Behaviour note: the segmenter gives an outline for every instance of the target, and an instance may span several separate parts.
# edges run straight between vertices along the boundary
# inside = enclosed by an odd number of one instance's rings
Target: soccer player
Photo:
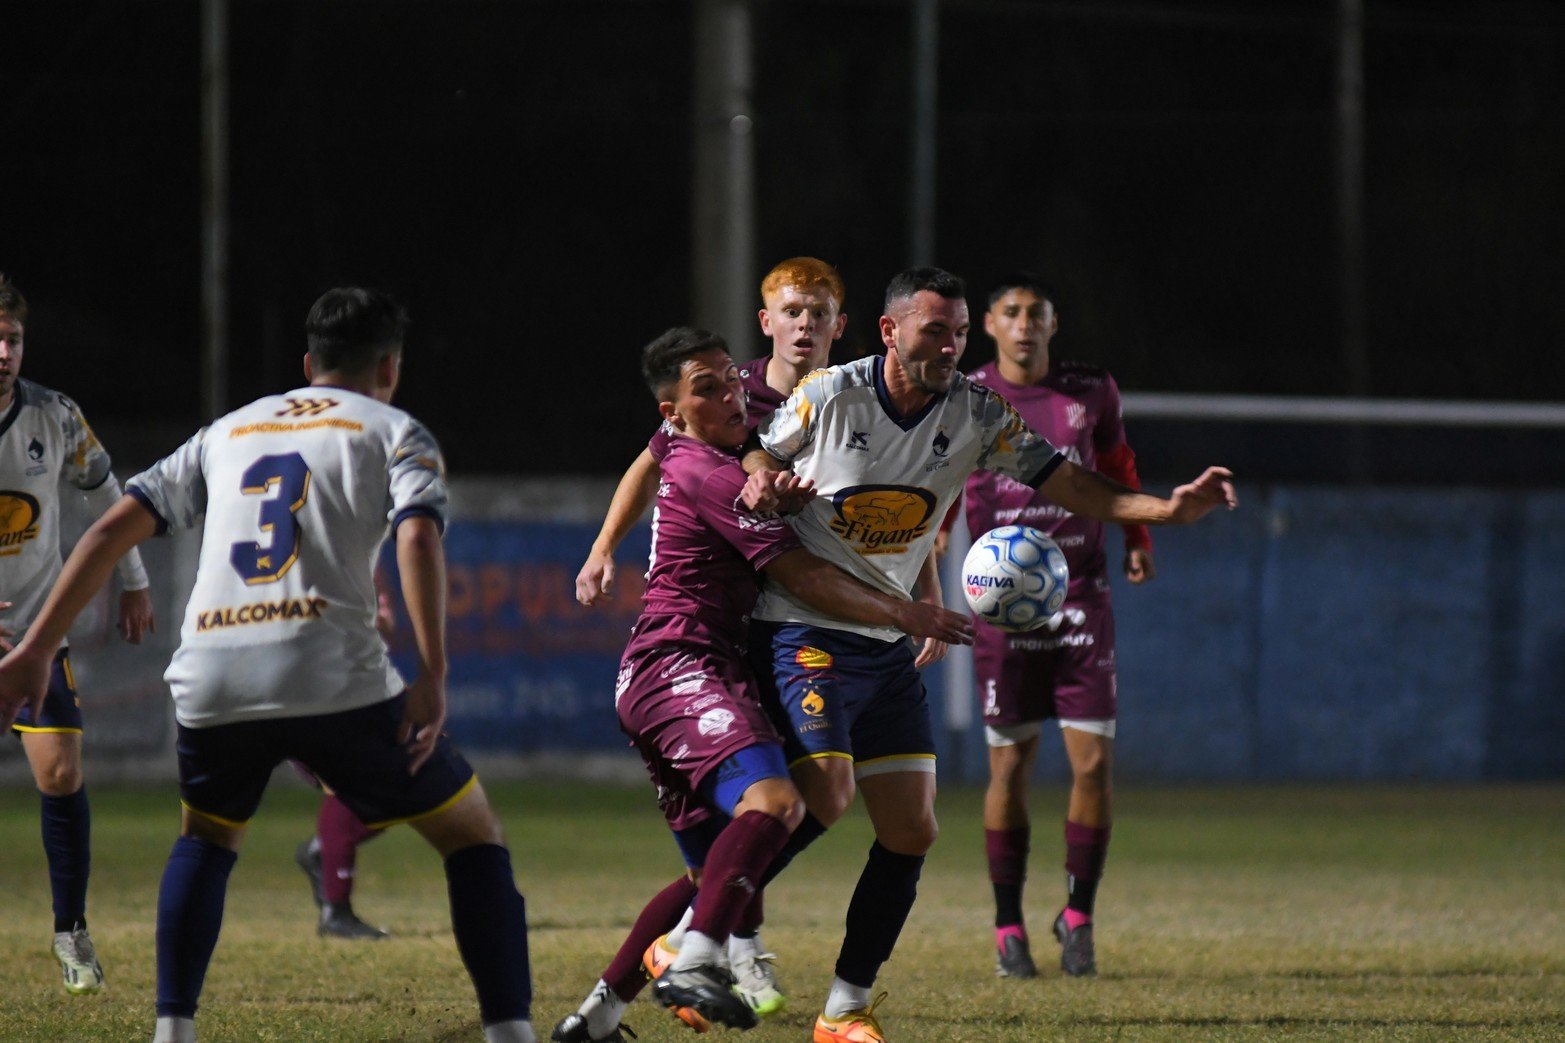
[[[82,537],[27,637],[0,664],[0,718],[8,722],[18,706],[42,702],[50,658],[70,623],[127,549],[160,531],[202,525],[203,543],[179,647],[165,675],[175,701],[183,817],[160,887],[157,917],[157,1043],[187,1043],[195,1039],[194,1017],[202,984],[220,929],[229,874],[274,766],[288,757],[302,761],[371,826],[407,820],[443,856],[455,939],[476,989],[487,1043],[533,1043],[526,920],[499,822],[471,768],[441,733],[446,712],[445,583],[441,542],[448,498],[439,449],[425,427],[389,403],[399,379],[406,315],[400,305],[377,291],[341,287],[322,295],[307,316],[306,388],[263,398],[222,417],[130,482],[128,492]],[[419,658],[419,675],[404,688],[375,629],[374,560],[389,527],[393,533],[403,593]]]
[[[1189,523],[1236,499],[1227,469],[1212,468],[1165,499],[1136,491],[1073,463],[1028,427],[1001,398],[970,381],[957,370],[970,327],[962,280],[938,268],[914,268],[895,276],[888,287],[879,329],[888,352],[814,374],[800,384],[761,435],[763,451],[747,455],[746,503],[763,508],[775,505],[785,464],[818,494],[791,520],[805,547],[879,589],[907,598],[944,518],[972,471],[986,468],[1043,491],[1071,513],[1123,524]],[[829,827],[861,791],[877,836],[849,906],[834,982],[814,1031],[815,1043],[885,1041],[870,995],[881,966],[890,956],[915,899],[922,863],[936,836],[933,730],[924,690],[910,647],[890,628],[860,625],[823,613],[767,582],[756,605],[751,630],[752,654],[764,697],[783,736],[794,779],[814,817]]]
[[[663,1005],[695,1011],[701,1019],[743,1028],[754,1026],[757,1014],[731,990],[732,977],[723,967],[727,937],[805,812],[789,776],[779,739],[759,705],[745,652],[747,621],[757,593],[757,569],[809,606],[904,634],[966,643],[970,628],[962,614],[888,594],[853,579],[804,549],[786,522],[749,513],[739,499],[747,480],[736,453],[749,437],[742,382],[720,336],[683,326],[668,331],[644,348],[642,372],[674,434],[661,464],[655,540],[642,611],[621,662],[614,699],[621,726],[643,755],[666,817],[690,866],[702,874],[692,921],[672,962],[656,980],[655,993]],[[558,1024],[552,1038],[563,1043],[621,1040],[619,1017],[640,983],[635,964],[640,940],[625,945],[580,1010]],[[688,902],[691,890],[675,883],[654,898],[642,915],[663,915],[670,887]],[[706,816],[689,816],[693,803],[707,808]]]
[[[991,472],[977,471],[967,481],[965,501],[968,527],[973,538],[1001,525],[1025,524],[1049,534],[1066,554],[1071,576],[1067,601],[1043,629],[1009,635],[979,620],[973,660],[989,749],[990,777],[984,804],[986,848],[996,907],[997,970],[1002,976],[1036,976],[1022,912],[1022,895],[1030,842],[1027,790],[1045,719],[1056,717],[1073,776],[1065,822],[1067,899],[1052,928],[1062,946],[1061,965],[1067,976],[1087,976],[1096,973],[1092,918],[1111,830],[1113,743],[1117,717],[1114,626],[1102,523],[1066,511],[1038,491]],[[1081,363],[1051,359],[1050,344],[1059,327],[1055,293],[1034,273],[1019,272],[1001,281],[990,293],[983,327],[996,344],[997,358],[971,373],[971,379],[1005,398],[1029,425],[1085,468],[1097,470],[1131,488],[1140,488],[1133,453],[1125,438],[1118,387],[1108,371]],[[1124,573],[1133,585],[1155,576],[1150,534],[1144,525],[1124,526]]]
[[[804,375],[827,365],[831,344],[841,337],[846,326],[844,281],[833,265],[814,257],[793,257],[776,264],[761,281],[760,331],[773,342],[770,355],[744,365],[738,372],[746,394],[747,425],[752,429],[765,424]],[[613,553],[654,499],[661,465],[675,432],[664,422],[621,479],[601,529],[576,579],[577,599],[588,606],[611,592],[615,571]],[[758,935],[764,912],[762,896],[760,891],[729,938],[729,961],[739,992],[763,1018],[784,1009],[787,1000],[772,966],[775,955],[765,951]],[[692,913],[678,904],[678,895],[670,891],[666,904],[672,918],[648,914],[638,924],[650,935],[643,944],[650,969],[655,970],[670,961]],[[926,643],[931,662],[944,647],[932,641]],[[810,831],[818,825],[808,818],[803,829]],[[694,808],[691,813],[698,818],[706,813]],[[628,979],[627,990],[640,984]]]
[[[93,516],[100,515],[121,498],[110,460],[74,402],[63,395],[21,377],[28,306],[18,287],[0,274],[0,484],[0,598],[0,649],[9,650],[13,640],[27,633],[61,567],[61,487],[65,482],[81,490]],[[103,971],[87,929],[86,905],[90,868],[90,810],[82,772],[83,719],[63,634],[47,652],[47,694],[40,706],[20,712],[10,729],[18,735],[40,793],[43,844],[50,875],[54,921],[53,953],[60,965],[67,993],[91,993],[103,987]],[[134,549],[120,561],[119,632],[125,640],[138,644],[155,623],[146,573]]]
[[[323,795],[315,832],[295,849],[295,862],[308,878],[313,899],[318,911],[317,934],[323,937],[372,941],[387,938],[388,931],[360,920],[353,908],[351,898],[356,870],[356,857],[359,846],[381,835],[385,830],[366,826],[339,797],[327,790]],[[382,570],[377,567],[374,574],[377,599],[375,626],[383,639],[389,639],[396,627],[394,601]],[[321,786],[320,780],[301,766],[295,765],[313,786]]]

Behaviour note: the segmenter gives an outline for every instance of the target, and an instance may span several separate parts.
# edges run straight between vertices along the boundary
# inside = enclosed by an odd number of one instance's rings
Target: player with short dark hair
[[[764,424],[803,376],[828,364],[830,346],[842,336],[847,320],[843,312],[846,291],[842,277],[832,265],[815,257],[802,256],[784,259],[767,272],[759,286],[762,307],[757,315],[761,333],[772,341],[769,355],[740,365],[739,376],[746,393],[747,422],[752,429]],[[667,453],[674,429],[664,422],[619,482],[601,529],[576,579],[577,599],[586,606],[611,593],[615,570],[613,552],[653,501],[662,460]],[[763,1018],[784,1009],[787,1001],[772,965],[776,955],[765,951],[758,934],[765,914],[761,891],[730,936],[728,956],[738,991]],[[651,935],[643,945],[647,972],[656,974],[673,959],[691,915],[677,885],[665,896],[666,914],[646,916],[640,926]],[[640,973],[633,964],[622,978],[612,972],[606,980],[628,999],[641,987]],[[808,817],[798,833],[810,834],[820,826]],[[706,812],[692,809],[697,818]]]
[[[622,659],[614,699],[621,727],[639,748],[657,790],[660,805],[692,870],[701,874],[692,921],[673,960],[657,979],[654,992],[664,1005],[693,1011],[701,1018],[747,1029],[757,1015],[731,988],[733,978],[723,967],[726,939],[786,846],[805,811],[785,765],[780,741],[759,704],[745,652],[747,623],[761,572],[805,603],[855,621],[966,644],[970,628],[965,617],[937,606],[895,597],[860,583],[803,549],[786,522],[749,513],[739,501],[747,479],[736,454],[749,437],[743,384],[720,336],[680,326],[664,333],[643,350],[643,373],[673,434],[661,465],[653,550],[642,611]],[[566,1043],[623,1039],[618,1020],[630,998],[608,981],[633,968],[640,941],[634,931],[583,1006],[556,1026],[552,1039]],[[664,913],[666,887],[637,920]]]
[[[408,821],[444,858],[454,934],[476,990],[487,1043],[533,1043],[526,918],[499,823],[471,768],[441,733],[446,714],[445,579],[441,535],[448,510],[440,449],[424,426],[389,403],[399,381],[405,316],[397,303],[380,293],[352,288],[328,291],[309,312],[308,387],[262,398],[220,418],[129,483],[128,492],[82,537],[27,637],[0,664],[0,720],[43,699],[51,651],[120,556],[140,541],[171,528],[203,527],[201,552],[179,646],[165,675],[175,701],[183,819],[160,886],[157,919],[157,1043],[190,1043],[203,980],[219,934],[229,874],[275,765],[288,758],[302,761],[372,827]],[[419,675],[404,687],[375,628],[374,562],[390,529],[419,660]]]
[[[771,508],[793,480],[811,481],[815,496],[791,521],[805,547],[877,589],[908,598],[936,539],[940,520],[956,501],[969,474],[986,468],[1038,489],[1075,513],[1120,523],[1189,523],[1236,499],[1227,469],[1213,467],[1166,499],[1138,492],[1074,464],[1034,431],[1002,400],[957,371],[970,327],[962,280],[938,268],[905,270],[892,280],[879,328],[888,352],[814,374],[801,383],[760,435],[763,451],[748,455],[745,466],[754,472],[745,497],[752,506]],[[894,630],[857,624],[819,611],[768,582],[756,604],[751,631],[752,654],[766,704],[783,735],[792,775],[813,815],[829,827],[861,791],[877,835],[850,903],[834,983],[814,1030],[815,1043],[884,1041],[871,991],[914,903],[924,857],[936,837],[933,727],[912,651]]]
[[[63,395],[20,377],[29,306],[17,286],[0,274],[0,485],[0,635],[0,649],[6,650],[31,627],[61,567],[62,485],[79,489],[95,518],[121,498],[109,457],[74,402]],[[65,990],[75,995],[97,991],[103,985],[103,970],[86,925],[86,903],[91,863],[90,810],[82,766],[83,720],[63,633],[50,652],[47,694],[40,707],[23,711],[10,726],[22,745],[40,795],[43,844],[50,875],[54,921],[52,950],[61,968]],[[119,633],[135,644],[155,625],[148,580],[138,553],[132,549],[120,562]]]
[[[1026,798],[1045,718],[1056,717],[1073,776],[1065,823],[1067,900],[1053,922],[1065,974],[1082,977],[1096,972],[1092,918],[1112,823],[1112,762],[1117,713],[1115,634],[1102,523],[1067,512],[1040,492],[983,470],[968,478],[965,496],[967,524],[973,539],[996,526],[1029,525],[1050,535],[1066,554],[1071,576],[1067,601],[1042,629],[1009,635],[979,620],[973,663],[989,749],[990,776],[984,807],[986,848],[996,907],[997,972],[1012,977],[1036,976],[1021,906],[1031,834]],[[983,327],[996,344],[997,358],[970,373],[971,379],[1005,398],[1028,424],[1085,468],[1097,470],[1131,488],[1140,488],[1134,455],[1126,439],[1117,384],[1106,369],[1051,357],[1050,345],[1058,327],[1057,294],[1034,272],[1017,272],[1001,280],[991,291]],[[1132,584],[1144,583],[1155,575],[1150,534],[1144,525],[1125,526],[1124,572]]]

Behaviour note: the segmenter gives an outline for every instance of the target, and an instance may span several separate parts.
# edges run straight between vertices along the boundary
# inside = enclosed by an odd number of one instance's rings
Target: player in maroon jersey
[[[967,523],[973,538],[997,526],[1023,523],[1048,533],[1067,555],[1071,578],[1064,609],[1039,630],[1008,635],[980,621],[974,651],[975,678],[989,745],[990,777],[984,808],[986,847],[996,903],[997,968],[1003,976],[1035,977],[1022,912],[1022,892],[1030,840],[1026,785],[1037,755],[1044,719],[1057,719],[1073,774],[1065,827],[1068,900],[1053,922],[1065,973],[1077,977],[1096,973],[1091,916],[1110,837],[1113,745],[1116,721],[1115,641],[1103,523],[1065,511],[1034,490],[989,471],[977,471],[966,485]],[[997,359],[972,372],[971,378],[1002,395],[1032,428],[1083,467],[1095,469],[1132,488],[1140,488],[1132,452],[1125,439],[1117,385],[1105,369],[1050,358],[1050,342],[1058,328],[1054,294],[1037,275],[1023,272],[1004,279],[991,293],[983,328],[996,343]],[[1126,526],[1123,568],[1130,583],[1141,584],[1154,576],[1151,538],[1145,526]]]
[[[772,341],[771,354],[743,365],[738,372],[746,395],[746,423],[753,429],[763,426],[804,375],[828,365],[830,347],[845,331],[845,284],[833,265],[813,257],[793,257],[774,266],[760,282],[762,308],[757,315],[761,332]],[[619,483],[601,529],[576,579],[577,599],[589,606],[611,592],[615,573],[613,553],[654,499],[662,463],[675,430],[666,422],[659,427]],[[752,905],[730,937],[730,963],[740,992],[763,1017],[780,1010],[787,1001],[771,965],[775,955],[764,951],[758,932],[765,916],[762,894],[758,891]],[[648,919],[648,965],[658,969],[671,958],[671,950],[660,943],[665,939],[676,949],[691,913],[680,919],[677,894],[668,897],[673,920]],[[919,663],[931,662],[943,648],[930,648]],[[818,828],[812,817],[806,819],[806,832]],[[696,819],[706,813],[693,808]]]
[[[747,480],[736,453],[748,437],[744,388],[721,338],[705,331],[676,327],[646,346],[642,369],[672,432],[661,468],[655,536],[642,611],[622,659],[614,697],[621,728],[637,744],[658,792],[660,805],[692,870],[702,874],[690,929],[654,988],[660,1003],[743,1029],[755,1025],[756,1012],[731,989],[733,979],[723,966],[727,939],[769,871],[786,862],[785,847],[806,811],[790,778],[779,738],[762,709],[746,653],[749,618],[763,573],[810,606],[871,625],[891,626],[915,637],[965,644],[972,630],[966,617],[926,602],[902,600],[873,589],[805,550],[785,521],[749,513],[739,496]],[[567,1043],[623,1039],[618,1018],[639,987],[640,920],[582,1008],[556,1026],[551,1038]],[[663,915],[674,882],[652,900],[642,917]]]
[[[841,276],[831,264],[812,257],[795,257],[780,262],[761,280],[760,289],[763,307],[758,314],[761,332],[773,342],[771,354],[744,364],[738,372],[747,396],[747,422],[752,429],[763,425],[805,374],[827,366],[831,344],[842,336],[847,320],[842,312],[846,290]],[[662,425],[621,479],[601,529],[576,579],[577,599],[586,606],[611,592],[615,571],[613,553],[652,502],[658,485],[659,464],[669,445],[670,427]]]

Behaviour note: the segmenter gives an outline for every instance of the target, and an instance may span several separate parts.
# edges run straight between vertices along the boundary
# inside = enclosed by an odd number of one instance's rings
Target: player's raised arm
[[[433,753],[446,717],[445,685],[447,670],[445,633],[446,587],[445,561],[438,523],[431,517],[415,516],[404,519],[396,528],[395,541],[402,591],[419,659],[418,675],[408,686],[405,714],[398,733],[398,740],[408,745],[410,755],[409,774],[416,773]]]
[[[21,706],[30,704],[37,715],[45,692],[50,664],[75,619],[106,582],[114,568],[127,551],[157,532],[157,518],[132,496],[123,496],[78,541],[35,621],[15,648],[0,661],[0,724],[7,728]]]
[[[933,640],[949,644],[971,645],[973,637],[973,624],[968,616],[926,601],[904,601],[878,591],[801,547],[781,554],[763,568],[765,574],[812,608],[838,618],[868,625],[893,627],[919,640]]]
[[[1134,490],[1099,473],[1078,466],[1067,460],[1055,467],[1038,487],[1049,498],[1072,513],[1118,524],[1187,524],[1198,520],[1217,507],[1236,508],[1237,498],[1230,471],[1222,467],[1210,467],[1193,482],[1177,487],[1168,499]]]
[[[655,497],[660,469],[649,448],[643,450],[619,481],[601,528],[575,581],[576,597],[582,605],[592,605],[599,597],[611,595],[615,571],[613,554]]]

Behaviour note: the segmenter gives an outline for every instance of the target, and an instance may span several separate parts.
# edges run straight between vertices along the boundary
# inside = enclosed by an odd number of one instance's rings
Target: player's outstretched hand
[[[931,638],[925,638],[915,659],[915,668],[921,669],[926,666],[931,665],[944,659],[948,652],[950,646],[946,642]]]
[[[1154,561],[1151,551],[1144,547],[1133,547],[1126,551],[1124,562],[1124,572],[1129,582],[1135,585],[1140,585],[1154,578],[1156,573]]]
[[[10,640],[14,635],[15,632],[10,628],[0,623],[0,653],[7,653],[11,651],[15,644]],[[9,609],[13,603],[8,601],[0,601],[0,610]]]
[[[398,730],[398,742],[406,747],[409,755],[409,774],[415,774],[429,760],[442,733],[447,712],[444,683],[422,673],[407,689],[403,719]]]
[[[615,571],[615,566],[612,556],[593,548],[575,579],[576,598],[581,605],[591,606],[601,597],[607,597],[612,594]]]
[[[12,649],[0,661],[0,731],[8,731],[20,710],[25,707],[30,708],[33,721],[37,721],[42,710],[47,688],[52,655],[42,655],[25,650],[17,651]]]
[[[1225,506],[1231,510],[1238,506],[1237,496],[1232,480],[1232,472],[1223,467],[1209,467],[1194,481],[1176,488],[1169,499],[1172,505],[1169,522],[1173,524],[1181,524],[1193,522],[1203,517],[1218,506]]]
[[[900,604],[897,614],[896,627],[917,640],[931,639],[949,645],[971,645],[973,641],[974,625],[968,614],[951,611],[941,606],[921,601],[911,601]]]
[[[155,632],[155,618],[153,606],[148,588],[137,590],[126,590],[121,593],[119,605],[119,617],[117,628],[122,637],[129,643],[139,644],[147,632]]]

